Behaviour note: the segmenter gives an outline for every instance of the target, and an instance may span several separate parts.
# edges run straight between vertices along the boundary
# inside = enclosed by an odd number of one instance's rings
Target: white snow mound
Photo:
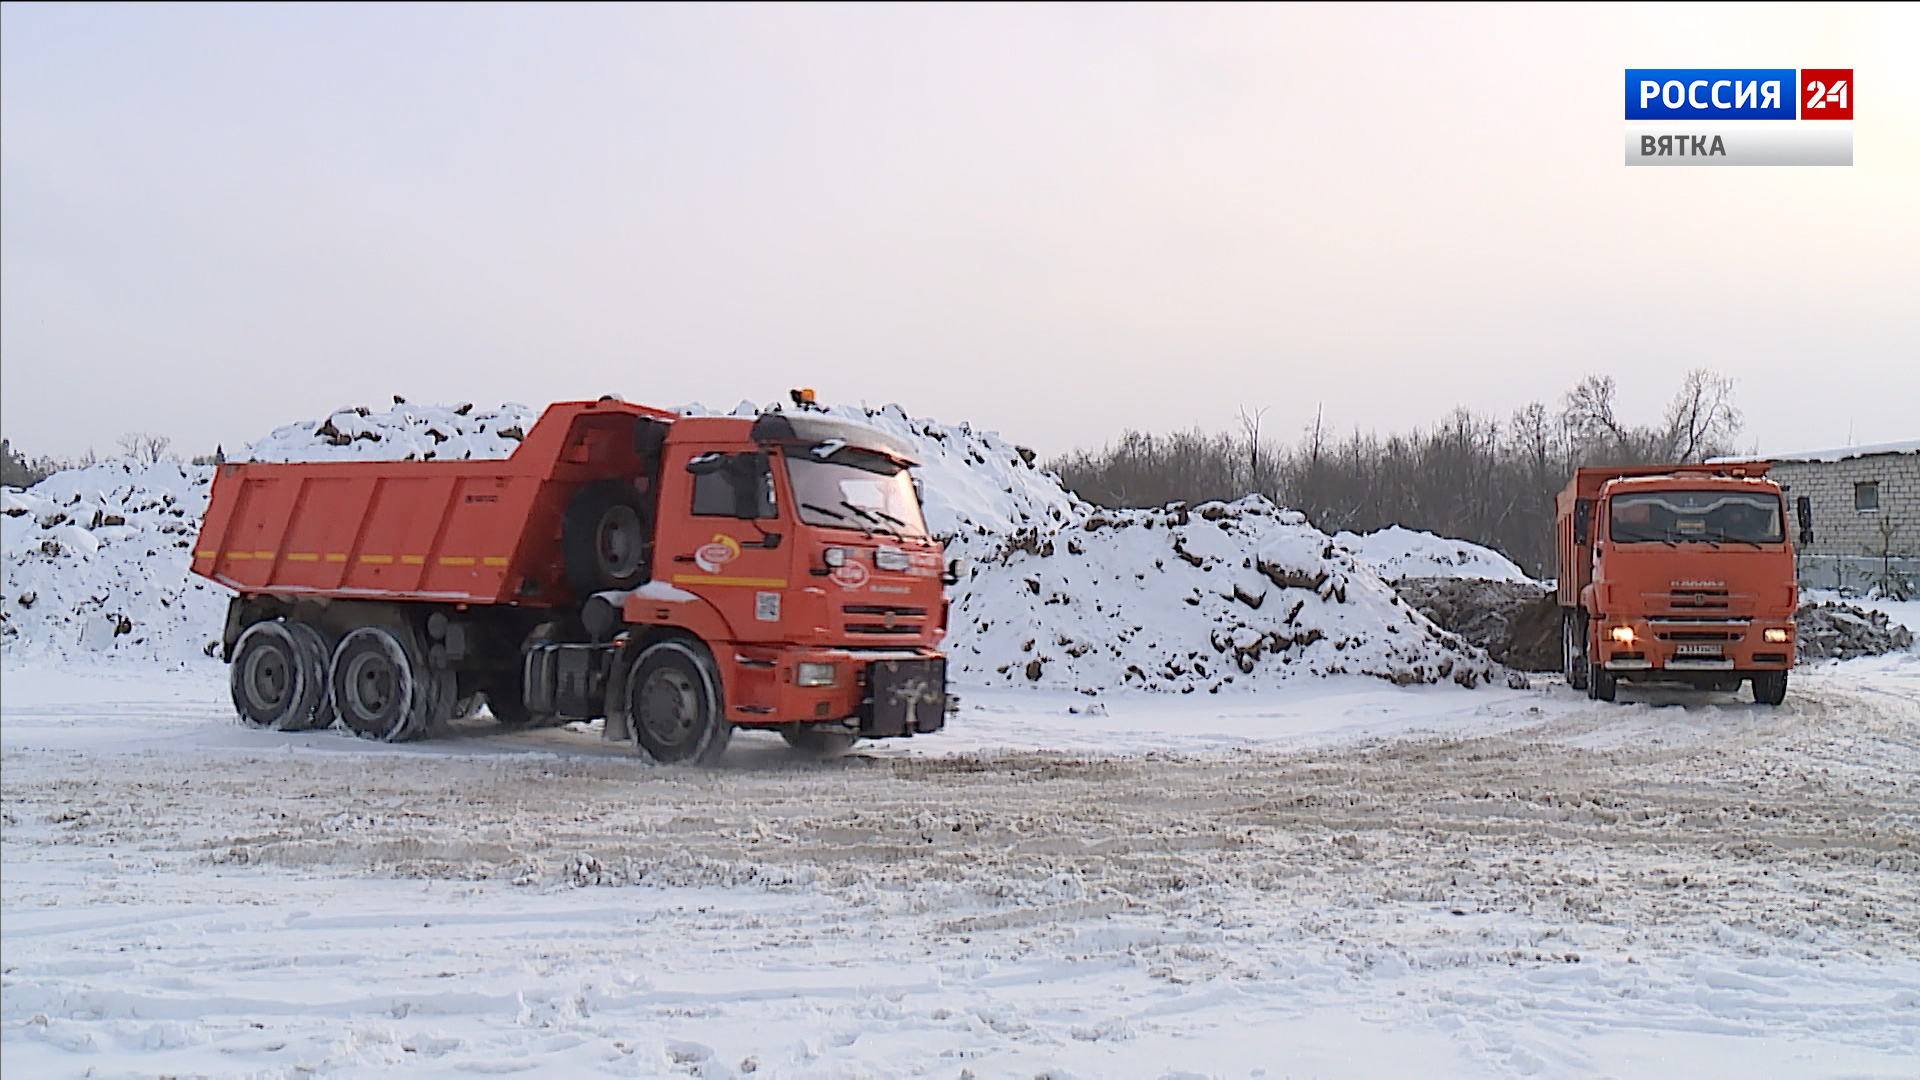
[[[1253,495],[1230,504],[1208,503],[1189,511],[1177,504],[1161,510],[1093,511],[1071,526],[1012,536],[954,592],[948,643],[950,669],[968,681],[1102,692],[1125,688],[1184,692],[1259,687],[1303,675],[1369,674],[1403,685],[1451,680],[1469,688],[1496,676],[1497,666],[1480,650],[1436,626],[1409,606],[1376,573],[1298,514]]]
[[[930,529],[970,568],[952,594],[951,669],[957,680],[1077,689],[1183,691],[1259,686],[1300,675],[1366,674],[1405,684],[1452,680],[1471,687],[1496,673],[1485,654],[1438,628],[1400,601],[1376,571],[1298,515],[1256,497],[1194,509],[1108,511],[1084,503],[1034,465],[1034,454],[991,433],[909,417],[897,404],[879,408],[835,406],[827,414],[877,427],[914,446]],[[212,468],[118,461],[58,474],[27,491],[6,491],[4,642],[7,653],[89,651],[168,659],[200,656],[221,629],[226,591],[189,574],[189,548],[206,503]],[[248,450],[261,461],[485,459],[509,457],[538,414],[519,404],[488,410],[397,403],[391,410],[343,409],[324,419],[280,427]],[[1357,542],[1427,553],[1433,563],[1525,580],[1518,568],[1488,550],[1403,530],[1384,530]],[[1383,571],[1394,576],[1421,573],[1404,557]],[[732,413],[752,416],[756,407],[745,401]],[[684,415],[712,415],[697,404]]]
[[[337,460],[473,460],[508,458],[539,415],[527,406],[511,403],[477,413],[471,403],[457,406],[413,405],[398,401],[391,409],[377,413],[365,406],[339,409],[321,421],[306,421],[280,427],[249,447],[247,459],[264,462],[301,462]]]
[[[4,488],[0,531],[4,531],[4,592],[0,596],[0,644],[9,654],[108,655],[174,661],[199,657],[221,632],[228,592],[189,573],[190,549],[206,505],[213,467],[115,460],[55,474],[29,489]]]
[[[1391,581],[1403,578],[1449,577],[1530,583],[1532,579],[1516,564],[1497,551],[1480,545],[1396,526],[1390,526],[1365,535],[1342,531],[1334,536],[1335,541],[1350,550],[1384,579]]]

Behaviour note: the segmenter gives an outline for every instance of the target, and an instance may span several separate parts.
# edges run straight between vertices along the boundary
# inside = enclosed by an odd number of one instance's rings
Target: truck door
[[[777,641],[783,639],[783,595],[789,586],[788,574],[792,547],[776,492],[769,455],[763,451],[694,450],[679,469],[674,469],[662,494],[659,561],[671,566],[670,583],[709,600],[727,621],[738,641]],[[670,522],[667,516],[670,506],[679,520]]]

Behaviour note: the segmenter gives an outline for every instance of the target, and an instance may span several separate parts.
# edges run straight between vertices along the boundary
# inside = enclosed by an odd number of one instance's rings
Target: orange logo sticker
[[[830,577],[844,589],[853,590],[862,587],[868,580],[869,574],[865,566],[857,562],[849,561],[834,569]]]
[[[726,534],[716,534],[711,542],[700,546],[693,555],[696,565],[702,570],[708,573],[718,573],[723,566],[737,558],[741,552],[739,543]]]

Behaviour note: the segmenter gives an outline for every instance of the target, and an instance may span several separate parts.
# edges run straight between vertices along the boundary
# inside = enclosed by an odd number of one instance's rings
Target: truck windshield
[[[1620,494],[1610,498],[1610,538],[1617,543],[1661,542],[1666,543],[1737,543],[1770,544],[1783,542],[1781,505],[1778,497],[1765,494],[1709,490],[1678,490]]]
[[[785,457],[799,518],[809,524],[912,537],[928,535],[908,469],[886,456],[851,448],[823,444],[812,451],[791,451]],[[824,461],[818,451],[828,449]]]

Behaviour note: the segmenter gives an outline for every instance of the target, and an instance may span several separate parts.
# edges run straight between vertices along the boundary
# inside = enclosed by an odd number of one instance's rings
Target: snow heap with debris
[[[1484,652],[1434,625],[1400,600],[1372,568],[1296,514],[1257,498],[1186,509],[1106,511],[1079,500],[1035,464],[1034,454],[990,432],[917,419],[891,404],[883,408],[835,407],[827,414],[877,427],[912,444],[920,460],[929,526],[969,568],[954,592],[949,646],[953,674],[966,681],[1103,691],[1127,688],[1185,692],[1261,686],[1299,675],[1365,674],[1404,684],[1446,681],[1474,686],[1497,672]],[[188,574],[189,548],[206,501],[211,469],[164,464],[142,467],[123,461],[57,475],[26,492],[7,492],[5,619],[7,650],[85,648],[171,659],[202,653],[221,627],[224,591]],[[323,420],[283,426],[249,448],[258,461],[485,459],[508,457],[538,416],[517,404],[484,411],[396,403],[392,410],[342,409]],[[1494,565],[1488,560],[1455,559],[1456,567]],[[744,402],[734,414],[753,415],[757,408]],[[684,415],[711,415],[694,404]]]
[[[0,498],[0,529],[4,534],[4,593],[0,597],[0,642],[9,654],[105,653],[172,662],[199,656],[222,628],[227,592],[188,573],[191,546],[207,502],[213,468],[164,462],[151,465],[118,459],[55,474],[26,490],[8,488]]]
[[[477,413],[471,403],[452,407],[412,405],[397,399],[392,409],[377,413],[364,406],[339,409],[323,420],[302,422],[280,427],[249,448],[247,459],[264,462],[297,462],[331,460],[468,460],[497,459],[509,457],[539,415],[533,408],[511,403]]]
[[[1467,578],[1531,584],[1532,579],[1516,564],[1495,550],[1465,541],[1440,537],[1432,533],[1409,530],[1399,526],[1390,526],[1365,535],[1342,531],[1334,536],[1335,540],[1373,568],[1380,576],[1390,581],[1412,578]]]
[[[1300,675],[1366,674],[1405,684],[1451,680],[1469,688],[1494,677],[1497,669],[1483,652],[1437,627],[1402,601],[1378,575],[1295,512],[1253,495],[1235,502],[1154,510],[1094,511],[1060,528],[1027,530],[1006,539],[954,593],[948,643],[951,667],[976,681],[1100,692],[1124,688],[1185,692],[1257,687]]]

